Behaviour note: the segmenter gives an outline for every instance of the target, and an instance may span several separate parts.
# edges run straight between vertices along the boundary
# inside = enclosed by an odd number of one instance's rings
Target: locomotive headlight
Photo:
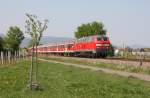
[[[105,44],[102,46],[109,46],[109,44]]]
[[[102,44],[96,44],[97,48],[99,46],[102,46]]]
[[[102,46],[104,46],[108,47],[110,45],[108,44],[96,44],[97,47]]]

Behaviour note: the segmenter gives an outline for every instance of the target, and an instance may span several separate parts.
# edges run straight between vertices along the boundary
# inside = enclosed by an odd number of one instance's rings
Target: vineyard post
[[[1,50],[1,63],[4,64],[4,54]]]

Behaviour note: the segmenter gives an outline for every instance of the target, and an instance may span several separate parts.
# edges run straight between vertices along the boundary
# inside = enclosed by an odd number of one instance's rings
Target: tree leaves
[[[75,33],[75,37],[78,38],[79,38],[92,35],[105,35],[106,33],[106,29],[105,31],[103,23],[94,21],[95,22],[84,24],[80,25],[82,26],[77,27],[77,31]]]
[[[4,50],[3,49],[3,39],[4,38],[0,37],[0,51]]]
[[[32,40],[30,42],[30,46],[37,44],[38,45],[40,41],[44,31],[48,28],[47,27],[48,20],[44,20],[44,23],[43,23],[38,20],[36,15],[26,14],[27,18],[26,23],[26,27],[25,25],[26,29],[26,33],[30,35],[32,38]]]
[[[5,38],[4,39],[4,44],[5,42],[4,46],[5,50],[8,50],[15,51],[19,49],[19,46],[24,38],[24,34],[23,33],[20,29],[19,27],[15,26],[14,27],[10,27]]]

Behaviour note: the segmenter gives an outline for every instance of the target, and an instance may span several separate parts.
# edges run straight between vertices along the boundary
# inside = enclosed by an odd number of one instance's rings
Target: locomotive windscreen
[[[97,39],[97,41],[101,41],[103,38],[104,41],[108,41],[108,38],[106,37],[102,37],[98,36]]]
[[[101,37],[97,37],[97,41],[101,41],[103,39]]]
[[[103,37],[103,40],[106,41],[109,39],[107,37]]]

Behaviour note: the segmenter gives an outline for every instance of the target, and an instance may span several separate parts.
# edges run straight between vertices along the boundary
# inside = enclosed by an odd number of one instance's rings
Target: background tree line
[[[12,52],[20,50],[19,49],[19,47],[24,38],[24,33],[23,33],[21,29],[20,31],[20,28],[16,26],[11,26],[7,32],[7,33],[4,37],[0,37],[0,51],[11,51]]]
[[[90,23],[84,24],[83,24],[77,27],[77,31],[75,33],[75,37],[78,38],[79,38],[92,35],[106,35],[106,29],[105,31],[104,26],[102,22],[97,22],[95,21]]]
[[[8,50],[13,52],[14,51],[20,50],[19,49],[19,47],[24,38],[24,34],[20,29],[20,28],[16,26],[11,26],[13,27],[10,27],[8,31],[7,30],[7,34],[3,37],[4,38],[0,37],[0,51],[8,51]],[[77,39],[82,37],[94,35],[106,35],[107,33],[106,34],[106,29],[104,29],[104,24],[101,22],[97,22],[95,21],[90,23],[84,24],[83,24],[77,27],[77,31],[75,32],[75,36]],[[113,51],[114,51],[113,45],[111,45],[110,48],[110,55],[113,55]],[[32,42],[31,40],[30,44],[32,45],[33,40]]]

